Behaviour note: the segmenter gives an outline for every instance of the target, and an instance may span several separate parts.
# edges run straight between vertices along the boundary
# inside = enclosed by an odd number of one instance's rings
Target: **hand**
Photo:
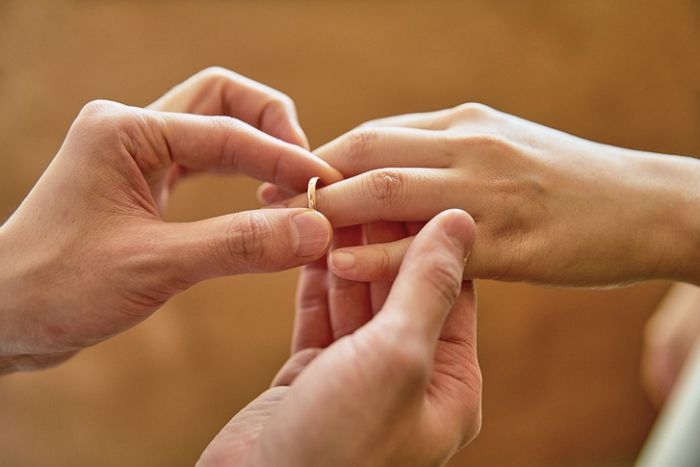
[[[594,143],[478,105],[466,104],[456,108],[433,113],[399,116],[371,122],[318,149],[315,153],[341,171],[347,179],[317,191],[318,206],[335,227],[385,220],[423,222],[446,208],[461,208],[471,213],[477,224],[478,237],[465,273],[472,277],[578,286],[611,285],[653,278],[665,278],[700,283],[700,215],[700,162],[690,158],[656,155]],[[388,244],[341,249],[329,256],[332,272],[351,280],[388,280],[394,277],[411,238]],[[278,200],[280,194],[275,187],[265,186],[258,192],[265,201]],[[296,207],[305,201],[297,197],[287,204]]]
[[[481,420],[481,377],[476,355],[476,314],[474,293],[470,282],[461,283],[463,266],[474,236],[473,220],[462,211],[453,210],[437,215],[417,236],[404,259],[401,270],[381,311],[373,317],[367,284],[329,281],[322,261],[307,267],[300,281],[292,356],[277,375],[272,387],[238,413],[207,447],[198,465],[297,466],[408,466],[441,465],[458,449],[476,436]],[[356,229],[343,232],[346,241],[359,234]]]
[[[285,269],[313,261],[324,254],[331,239],[331,227],[322,215],[303,209],[249,211],[190,223],[165,223],[159,215],[177,178],[193,171],[239,172],[298,191],[303,190],[309,177],[318,175],[333,182],[341,175],[300,146],[308,145],[297,121],[293,104],[286,96],[225,70],[211,69],[197,75],[164,96],[149,109],[134,108],[107,101],[91,102],[79,113],[57,155],[25,200],[0,231],[0,372],[41,367],[61,361],[85,346],[92,345],[145,319],[173,295],[202,280],[221,275]],[[201,116],[165,110],[218,116]]]
[[[675,284],[646,324],[642,362],[642,378],[648,393],[651,399],[659,406],[668,398],[681,373],[686,361],[696,346],[700,345],[700,288],[686,284]]]

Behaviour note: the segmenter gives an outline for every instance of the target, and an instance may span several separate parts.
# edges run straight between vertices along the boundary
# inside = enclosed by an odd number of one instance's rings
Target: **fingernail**
[[[354,266],[355,262],[355,255],[349,252],[343,251],[335,251],[331,253],[330,258],[331,268],[338,270],[346,270],[350,269]]]
[[[317,256],[325,251],[330,241],[330,231],[327,220],[320,213],[313,211],[310,211],[292,216],[293,244],[296,254],[301,257]]]

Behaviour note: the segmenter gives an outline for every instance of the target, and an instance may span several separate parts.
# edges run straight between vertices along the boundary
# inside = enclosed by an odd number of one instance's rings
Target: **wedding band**
[[[308,181],[307,196],[307,201],[309,209],[317,210],[316,193],[316,189],[318,181],[319,181],[319,177],[313,177]]]

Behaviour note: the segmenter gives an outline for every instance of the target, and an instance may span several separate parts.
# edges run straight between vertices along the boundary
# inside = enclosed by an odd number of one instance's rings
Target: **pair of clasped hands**
[[[698,163],[683,157],[662,157],[593,143],[478,105],[468,104],[432,113],[407,115],[368,122],[311,153],[292,101],[281,93],[225,69],[213,68],[196,74],[145,109],[100,100],[86,105],[74,122],[60,150],[29,195],[0,230],[0,369],[3,373],[53,365],[146,319],[172,296],[201,281],[216,276],[273,271],[304,265],[298,288],[292,354],[269,388],[231,420],[204,451],[200,465],[370,466],[389,465],[440,465],[477,434],[481,417],[481,376],[476,355],[475,295],[469,278],[489,278],[561,285],[610,285],[660,277],[698,283],[694,217],[682,214],[695,205],[694,190],[679,198],[677,184],[695,185]],[[267,208],[192,222],[170,223],[160,218],[171,190],[183,177],[209,172],[246,174],[264,182],[257,195]],[[306,208],[306,182],[320,176],[317,211]]]

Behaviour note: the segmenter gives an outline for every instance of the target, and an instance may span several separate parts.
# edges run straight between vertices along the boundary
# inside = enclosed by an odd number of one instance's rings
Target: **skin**
[[[329,266],[336,275],[351,280],[384,281],[393,279],[417,227],[446,208],[460,208],[470,213],[477,223],[477,240],[464,273],[469,277],[576,286],[609,286],[662,277],[700,285],[700,216],[696,216],[700,201],[700,162],[691,158],[639,152],[590,142],[477,104],[465,104],[455,108],[431,113],[406,115],[369,122],[314,151],[342,173],[347,179],[317,190],[318,207],[336,227],[384,221],[403,223],[407,237],[396,242],[353,246],[335,250],[329,257]],[[263,202],[279,202],[285,194],[269,183],[258,191]],[[303,195],[281,204],[285,206],[301,206],[305,201]]]
[[[232,419],[201,456],[200,465],[432,465],[440,465],[478,433],[481,417],[481,377],[476,356],[475,292],[462,275],[569,285],[608,285],[659,277],[698,283],[698,216],[698,163],[687,158],[641,153],[592,143],[477,105],[371,122],[311,154],[290,99],[275,91],[221,68],[197,74],[145,110],[100,100],[81,110],[56,158],[20,207],[0,229],[0,279],[0,373],[48,366],[142,321],[175,294],[204,279],[221,275],[284,269],[308,263],[300,280],[293,353],[269,389]],[[321,215],[302,208],[305,198],[286,202],[287,208],[245,212],[189,223],[165,223],[160,215],[176,182],[194,172],[243,173],[271,183],[259,191],[265,201],[275,201],[301,191],[311,176],[320,175],[326,187],[318,192]],[[461,209],[441,212],[452,205],[471,210],[477,223]],[[330,218],[334,228],[333,251],[324,259],[332,237]]]
[[[475,297],[471,282],[462,282],[463,266],[476,231],[473,221],[464,211],[450,210],[438,215],[422,229],[409,249],[384,304],[375,315],[370,298],[369,285],[330,280],[322,260],[306,267],[300,280],[292,356],[280,371],[269,389],[235,416],[208,446],[198,463],[198,467],[233,465],[260,466],[280,465],[289,466],[436,466],[444,464],[453,453],[476,436],[481,422],[481,377],[476,354],[476,318]],[[341,242],[356,240],[358,230],[343,231]]]
[[[143,320],[175,294],[204,279],[227,274],[278,270],[311,263],[302,273],[292,356],[269,389],[236,416],[206,449],[199,464],[296,465],[440,465],[478,433],[481,417],[481,376],[476,356],[476,303],[471,282],[462,282],[463,266],[475,236],[474,220],[462,210],[451,210],[438,215],[418,234],[393,285],[351,282],[329,273],[325,258],[334,231],[322,213],[300,208],[258,210],[187,223],[166,223],[161,216],[173,186],[184,177],[199,172],[241,173],[272,182],[288,193],[301,191],[310,177],[318,174],[326,185],[340,180],[343,175],[308,151],[308,143],[299,126],[293,104],[286,96],[227,70],[208,69],[180,85],[145,110],[107,101],[90,102],[78,115],[56,157],[19,208],[0,229],[0,334],[0,373],[50,366]],[[367,226],[336,229],[333,243],[338,249],[364,239],[388,241],[404,237],[405,232],[379,222]]]
[[[333,232],[323,215],[304,209],[264,210],[237,213],[195,222],[167,223],[160,217],[170,191],[180,178],[196,172],[240,173],[278,184],[290,190],[302,190],[310,176],[319,175],[330,183],[341,178],[338,172],[306,150],[308,143],[299,126],[292,101],[282,94],[227,70],[215,68],[201,72],[169,92],[146,110],[98,100],[85,106],[72,125],[59,152],[19,208],[0,229],[0,354],[0,373],[44,367],[64,360],[79,351],[143,321],[174,295],[203,280],[216,276],[285,269],[315,261],[326,253]]]
[[[644,384],[651,399],[660,407],[668,399],[681,373],[685,363],[695,347],[700,344],[700,288],[687,284],[676,284],[671,289],[663,301],[648,321],[645,329],[641,371]]]

